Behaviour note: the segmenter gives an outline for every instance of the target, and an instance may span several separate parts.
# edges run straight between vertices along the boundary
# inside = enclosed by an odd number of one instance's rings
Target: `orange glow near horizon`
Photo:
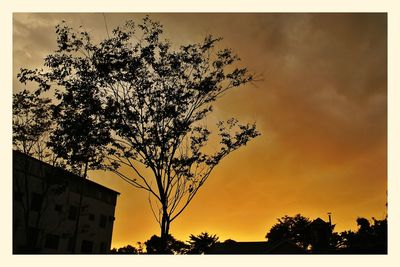
[[[261,135],[222,161],[185,211],[171,224],[171,233],[176,239],[188,240],[190,234],[198,234],[205,231],[218,235],[221,241],[229,238],[238,241],[250,241],[265,240],[265,235],[279,217],[299,213],[312,219],[319,217],[328,221],[328,212],[332,212],[332,221],[336,226],[335,231],[356,229],[356,217],[382,218],[386,215],[387,163],[387,14],[303,14],[299,13],[259,14],[150,14],[151,18],[164,24],[165,36],[177,45],[200,41],[207,34],[224,37],[222,45],[233,49],[242,59],[241,63],[256,74],[260,81],[230,91],[216,103],[213,118],[226,119],[233,116],[244,122],[256,121]],[[56,45],[54,26],[63,20],[75,27],[82,25],[98,39],[107,37],[103,17],[100,13],[79,14],[45,13],[15,13],[13,19],[14,93],[22,88],[15,79],[19,68],[33,68],[42,66],[44,56],[54,51]],[[120,247],[149,239],[154,234],[160,235],[158,225],[152,216],[146,193],[132,187],[108,172],[92,171],[89,176],[93,180],[121,193],[117,202],[112,247]],[[128,19],[140,19],[144,14],[105,13],[109,29],[124,23]]]

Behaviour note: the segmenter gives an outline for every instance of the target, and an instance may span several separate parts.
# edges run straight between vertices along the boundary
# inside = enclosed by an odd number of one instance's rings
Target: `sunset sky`
[[[265,235],[279,216],[300,214],[313,219],[320,217],[327,221],[327,212],[331,212],[336,231],[355,229],[357,216],[382,219],[386,214],[387,166],[387,14],[303,14],[299,13],[227,14],[171,14],[150,14],[151,18],[164,24],[165,37],[178,45],[199,42],[208,34],[224,37],[220,47],[231,47],[242,59],[240,63],[256,74],[258,82],[232,90],[216,103],[211,119],[227,119],[235,115],[240,121],[256,122],[261,135],[244,147],[234,152],[220,163],[188,208],[171,226],[171,234],[178,239],[187,241],[190,234],[198,234],[205,231],[219,236],[221,241],[229,238],[238,241],[254,241],[265,240]],[[47,14],[15,13],[13,17],[13,92],[23,89],[16,79],[19,68],[41,67],[45,56],[56,49],[55,27],[62,20],[75,27],[81,25],[98,39],[107,38],[104,18],[102,13]],[[112,246],[119,247],[145,241],[155,234],[159,235],[159,228],[151,213],[146,192],[135,189],[110,173],[98,171],[89,173],[90,179],[121,193],[117,203]],[[122,24],[128,19],[140,20],[145,14],[105,13],[108,29]]]

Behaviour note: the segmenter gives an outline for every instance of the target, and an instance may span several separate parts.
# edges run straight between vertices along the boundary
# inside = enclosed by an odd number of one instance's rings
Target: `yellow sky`
[[[222,241],[229,238],[239,241],[264,240],[265,235],[278,217],[300,213],[313,219],[317,217],[327,219],[327,212],[332,212],[332,218],[338,231],[356,227],[355,219],[359,216],[382,218],[385,214],[387,179],[387,18],[385,14],[267,14],[152,14],[151,18],[158,20],[164,25],[166,37],[177,44],[200,41],[207,33],[223,37],[223,46],[232,48],[242,59],[242,64],[255,72],[261,80],[255,84],[232,90],[216,104],[214,118],[223,119],[235,116],[241,121],[256,121],[262,135],[221,162],[186,210],[171,226],[171,233],[178,239],[187,240],[189,235],[206,231],[219,236]],[[63,19],[75,26],[82,25],[99,39],[107,37],[102,14],[28,14],[16,13],[13,22],[13,60],[14,76],[21,67],[29,68],[41,66],[44,56],[56,49],[54,26]],[[110,173],[92,171],[90,178],[121,193],[117,204],[112,246],[118,247],[146,240],[153,234],[159,234],[158,226],[151,214],[146,193],[131,187]],[[143,14],[106,14],[108,28],[124,23],[128,18],[139,19]],[[14,91],[21,89],[14,77]]]

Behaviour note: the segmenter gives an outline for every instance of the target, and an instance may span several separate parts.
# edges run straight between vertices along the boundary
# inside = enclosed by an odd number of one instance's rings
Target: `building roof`
[[[326,222],[320,218],[319,217],[310,223],[312,224],[310,225],[319,225],[317,224],[324,225],[328,223]]]
[[[228,241],[230,242],[217,243],[212,246],[207,253],[208,254],[266,254],[267,252],[267,242],[263,241],[255,242],[244,242]]]
[[[37,159],[33,157],[23,153],[19,151],[13,150],[13,157],[26,157],[30,160],[36,162],[41,165],[51,169],[54,170],[57,175],[72,181],[80,182],[84,181],[86,184],[99,189],[102,190],[118,195],[120,195],[120,193],[116,191],[97,183],[88,179],[84,179],[84,178],[66,170],[60,167],[56,167],[44,162]]]
[[[212,246],[207,252],[207,254],[302,254],[306,253],[306,251],[293,242],[289,240],[285,239],[272,245],[265,241],[247,242],[242,242],[230,241],[221,243],[217,243]]]
[[[299,254],[306,253],[306,251],[295,243],[287,239],[284,239],[274,244],[269,246],[267,251],[268,251],[269,254]]]

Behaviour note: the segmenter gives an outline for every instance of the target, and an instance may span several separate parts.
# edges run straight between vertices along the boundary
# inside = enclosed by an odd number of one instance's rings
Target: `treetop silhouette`
[[[269,244],[273,244],[280,241],[287,239],[292,241],[299,246],[305,249],[311,244],[310,227],[311,221],[310,219],[299,214],[292,216],[285,215],[283,218],[278,218],[278,223],[272,226],[270,230],[266,236]]]
[[[18,76],[20,81],[24,83],[31,81],[38,83],[37,94],[53,89],[58,100],[58,114],[61,114],[61,130],[56,131],[49,144],[58,149],[67,143],[69,150],[55,149],[63,155],[85,151],[85,160],[96,159],[92,167],[105,169],[113,172],[131,185],[149,192],[149,202],[154,216],[161,228],[161,238],[165,241],[169,233],[170,223],[176,219],[188,205],[222,159],[260,134],[256,129],[256,124],[241,124],[234,118],[218,122],[216,129],[219,140],[219,147],[213,153],[206,148],[212,133],[203,120],[213,111],[213,104],[229,90],[254,81],[253,77],[246,68],[235,67],[239,59],[230,49],[217,49],[216,45],[223,39],[207,36],[201,43],[193,43],[177,47],[167,40],[162,39],[163,29],[161,24],[146,17],[137,25],[132,21],[127,21],[124,26],[115,28],[109,37],[95,44],[89,33],[81,27],[76,32],[64,22],[56,27],[58,49],[44,59],[45,69],[28,70],[23,68]],[[151,170],[153,177],[145,176],[139,167],[141,165]],[[121,166],[127,167],[135,173],[134,177],[126,175]],[[82,125],[85,134],[76,130],[76,125]]]

